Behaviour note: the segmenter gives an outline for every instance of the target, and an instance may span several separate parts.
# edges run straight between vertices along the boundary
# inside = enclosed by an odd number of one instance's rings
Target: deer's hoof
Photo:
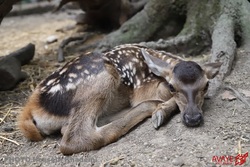
[[[164,112],[162,110],[159,110],[155,111],[152,115],[152,122],[155,129],[158,129],[164,122],[164,117],[165,119]]]

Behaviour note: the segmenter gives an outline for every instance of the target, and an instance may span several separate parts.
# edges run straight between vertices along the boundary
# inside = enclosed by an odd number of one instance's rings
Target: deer
[[[171,116],[179,111],[183,122],[187,127],[192,127],[201,125],[203,121],[203,114],[202,107],[209,84],[209,80],[214,78],[219,72],[220,67],[222,63],[218,62],[208,63],[201,65],[193,61],[187,61],[168,52],[155,50],[136,44],[124,44],[102,53],[94,52],[88,52],[74,59],[42,81],[32,93],[22,111],[18,117],[18,126],[20,130],[26,138],[32,141],[42,141],[45,137],[57,132],[61,132],[62,136],[60,143],[60,152],[65,155],[69,155],[81,152],[99,149],[104,146],[116,141],[127,133],[134,127],[148,117],[152,117],[153,128],[157,129],[163,125]],[[115,113],[123,113],[123,115],[105,123],[106,124],[100,125],[100,118],[114,114]]]

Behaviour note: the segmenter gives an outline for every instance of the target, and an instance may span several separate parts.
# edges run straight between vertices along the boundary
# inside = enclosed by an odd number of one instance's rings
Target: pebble
[[[47,37],[46,42],[48,44],[50,44],[56,42],[58,39],[58,37],[54,35],[50,35],[52,36]]]
[[[13,127],[5,126],[4,128],[3,126],[3,130],[6,132],[11,132],[15,129]]]
[[[184,165],[184,161],[181,157],[177,157],[172,160],[172,164],[175,166],[180,166]]]

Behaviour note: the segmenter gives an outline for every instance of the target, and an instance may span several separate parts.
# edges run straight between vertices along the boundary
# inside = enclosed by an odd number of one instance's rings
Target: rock
[[[58,37],[54,35],[50,35],[52,36],[47,37],[46,42],[48,44],[50,44],[56,42],[58,39]]]
[[[236,98],[230,91],[226,91],[222,93],[221,96],[222,100],[226,100],[231,101],[236,99]]]
[[[17,85],[16,84],[23,80],[27,78],[27,74],[21,71],[21,66],[26,64],[28,63],[33,59],[35,51],[35,45],[30,43],[22,48],[17,50],[13,52],[8,55],[0,57],[0,74],[1,78],[0,83],[0,89],[1,91],[14,89],[13,88]]]
[[[184,165],[184,161],[181,157],[177,157],[172,160],[172,164],[175,166],[180,166]]]
[[[5,126],[4,128],[3,126],[3,130],[6,132],[11,132],[15,129],[13,127]]]

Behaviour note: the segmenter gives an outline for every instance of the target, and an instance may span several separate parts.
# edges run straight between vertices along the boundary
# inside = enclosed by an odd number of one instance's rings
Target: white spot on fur
[[[129,77],[130,77],[130,75],[128,71],[126,71],[126,76]]]
[[[113,55],[114,53],[114,51],[112,49],[109,53]]]
[[[140,61],[136,58],[132,58],[131,61],[138,63]]]
[[[138,86],[142,85],[141,84],[140,78],[139,80],[137,77],[136,84]]]
[[[52,79],[50,80],[45,84],[48,86],[53,83],[56,79]]]
[[[136,73],[136,68],[133,68],[132,72],[134,76]]]
[[[59,73],[60,75],[64,74],[67,70],[67,68],[63,68]]]
[[[46,86],[42,87],[39,89],[43,92],[44,90],[45,92]]]
[[[77,74],[73,73],[69,73],[68,76],[73,78],[77,78]]]
[[[129,65],[127,64],[123,66],[127,69],[129,69]]]
[[[76,85],[79,85],[82,81],[83,83],[83,79],[81,78],[76,81]]]
[[[169,64],[171,63],[171,59],[169,57],[169,60],[168,58],[166,62]]]
[[[76,69],[81,70],[83,67],[84,66],[78,65],[77,64]]]
[[[143,62],[141,62],[139,63],[140,67],[143,67]]]
[[[142,72],[142,78],[145,78],[145,74],[146,73]]]
[[[93,68],[96,68],[96,64],[91,64],[92,69]]]
[[[87,70],[84,70],[84,73],[88,75],[91,73]]]
[[[130,61],[129,64],[129,69],[133,70],[131,69],[133,69],[133,65]]]
[[[129,78],[131,83],[133,83],[133,80],[131,76],[130,78]]]
[[[62,86],[58,84],[54,86],[50,88],[51,89],[47,92],[50,93],[55,93],[59,91],[62,91]]]
[[[68,83],[66,86],[66,90],[72,90],[76,89],[76,85],[72,83]]]

